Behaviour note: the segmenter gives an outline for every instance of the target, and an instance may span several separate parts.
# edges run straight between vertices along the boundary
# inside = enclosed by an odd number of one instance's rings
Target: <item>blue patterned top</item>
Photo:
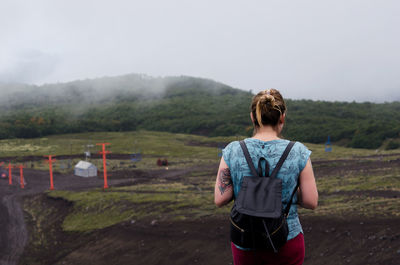
[[[290,198],[292,192],[296,186],[299,174],[304,168],[309,158],[311,151],[301,143],[296,142],[276,177],[282,179],[282,197],[283,207],[285,208]],[[288,140],[279,139],[265,142],[254,138],[246,138],[245,142],[248,149],[254,165],[257,169],[260,156],[263,157],[268,161],[270,168],[270,175],[278,162],[289,142]],[[238,141],[233,141],[223,151],[223,157],[230,170],[234,189],[234,195],[236,199],[241,188],[241,182],[244,176],[252,176],[251,172],[248,166],[242,150]],[[299,220],[297,212],[297,197],[295,194],[289,213],[287,220],[289,229],[288,240],[296,237],[299,233],[303,233],[302,227]]]

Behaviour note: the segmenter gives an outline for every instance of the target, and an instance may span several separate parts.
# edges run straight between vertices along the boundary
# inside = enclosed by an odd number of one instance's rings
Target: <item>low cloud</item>
[[[59,62],[59,60],[57,56],[37,50],[28,50],[14,56],[8,65],[4,69],[0,71],[0,82],[5,83],[35,83],[39,82],[47,77],[54,72],[55,69]]]

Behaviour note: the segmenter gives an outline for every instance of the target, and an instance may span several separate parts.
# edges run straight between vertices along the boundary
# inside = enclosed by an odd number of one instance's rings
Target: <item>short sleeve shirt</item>
[[[288,203],[291,195],[297,184],[300,172],[303,170],[311,154],[310,150],[300,142],[296,142],[291,150],[276,177],[282,179],[282,202],[284,208]],[[269,141],[264,141],[252,138],[246,138],[245,142],[254,165],[257,169],[259,158],[264,157],[269,165],[270,175],[278,162],[289,142],[288,140],[281,139]],[[233,184],[235,199],[238,196],[243,178],[245,176],[251,176],[251,172],[238,141],[233,141],[223,149],[223,157],[230,170]],[[289,213],[287,220],[289,229],[288,240],[296,237],[299,233],[303,233],[302,227],[299,220],[297,212],[297,197],[295,194]]]

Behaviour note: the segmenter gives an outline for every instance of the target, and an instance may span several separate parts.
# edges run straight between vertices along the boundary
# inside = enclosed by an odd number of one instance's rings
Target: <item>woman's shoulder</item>
[[[264,149],[264,147],[268,147],[273,151],[278,151],[281,149],[285,149],[285,147],[289,144],[290,140],[286,139],[280,139],[268,141],[264,141],[254,138],[247,138],[243,140],[249,150],[256,149],[260,149],[258,148]],[[228,144],[227,144],[223,150],[225,152],[234,152],[238,150],[241,150],[240,141],[233,141]],[[312,152],[302,143],[297,141],[293,141],[296,142],[292,148],[293,149],[297,152],[303,153]]]
[[[295,141],[295,145],[293,147],[299,150],[309,150],[306,145],[305,145],[302,143],[298,141]]]
[[[276,150],[280,150],[278,149],[284,148],[288,145],[290,141],[286,139],[277,139],[273,140],[265,141],[255,138],[247,138],[244,140],[247,146],[253,147],[257,148],[260,147],[263,149],[266,147],[271,148],[275,151]]]
[[[236,148],[240,146],[239,141],[233,141],[229,143],[224,147],[225,152],[226,151],[231,150]]]
[[[238,154],[240,147],[239,141],[234,141],[225,146],[222,151],[222,156],[229,168],[232,168],[232,163],[234,163],[238,158],[239,157]]]
[[[235,146],[238,146],[239,145],[239,141],[233,141],[229,143],[224,147],[227,148],[231,148]]]
[[[288,156],[293,158],[292,159],[298,163],[300,170],[302,170],[305,166],[312,152],[312,151],[307,148],[303,143],[299,142],[295,142],[295,145],[293,146],[294,152],[292,152],[292,156],[290,155]]]

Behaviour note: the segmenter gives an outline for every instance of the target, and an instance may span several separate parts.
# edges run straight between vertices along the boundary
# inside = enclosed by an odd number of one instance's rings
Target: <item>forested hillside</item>
[[[38,86],[18,85],[20,86],[0,85],[4,92],[0,99],[0,139],[19,137],[23,138],[38,137],[54,134],[96,131],[127,131],[140,129],[197,134],[212,136],[227,135],[251,135],[252,131],[249,115],[249,105],[253,94],[210,80],[190,77],[177,77],[155,78],[142,75],[133,74],[119,77],[108,77],[90,80],[84,80],[67,83]],[[284,133],[287,138],[314,143],[324,143],[329,135],[333,142],[352,147],[373,148],[381,147],[383,143],[389,148],[399,148],[398,142],[400,129],[400,102],[382,104],[329,102],[302,100],[287,100],[288,109],[287,122]]]
[[[398,140],[400,136],[400,102],[385,103],[381,104],[365,103],[356,103],[313,101],[304,100],[298,101],[288,100],[287,129],[286,135],[306,142],[323,143],[329,135],[334,142],[350,147],[367,148],[377,148],[381,146],[385,140],[389,140],[386,148],[394,149],[400,147]]]

